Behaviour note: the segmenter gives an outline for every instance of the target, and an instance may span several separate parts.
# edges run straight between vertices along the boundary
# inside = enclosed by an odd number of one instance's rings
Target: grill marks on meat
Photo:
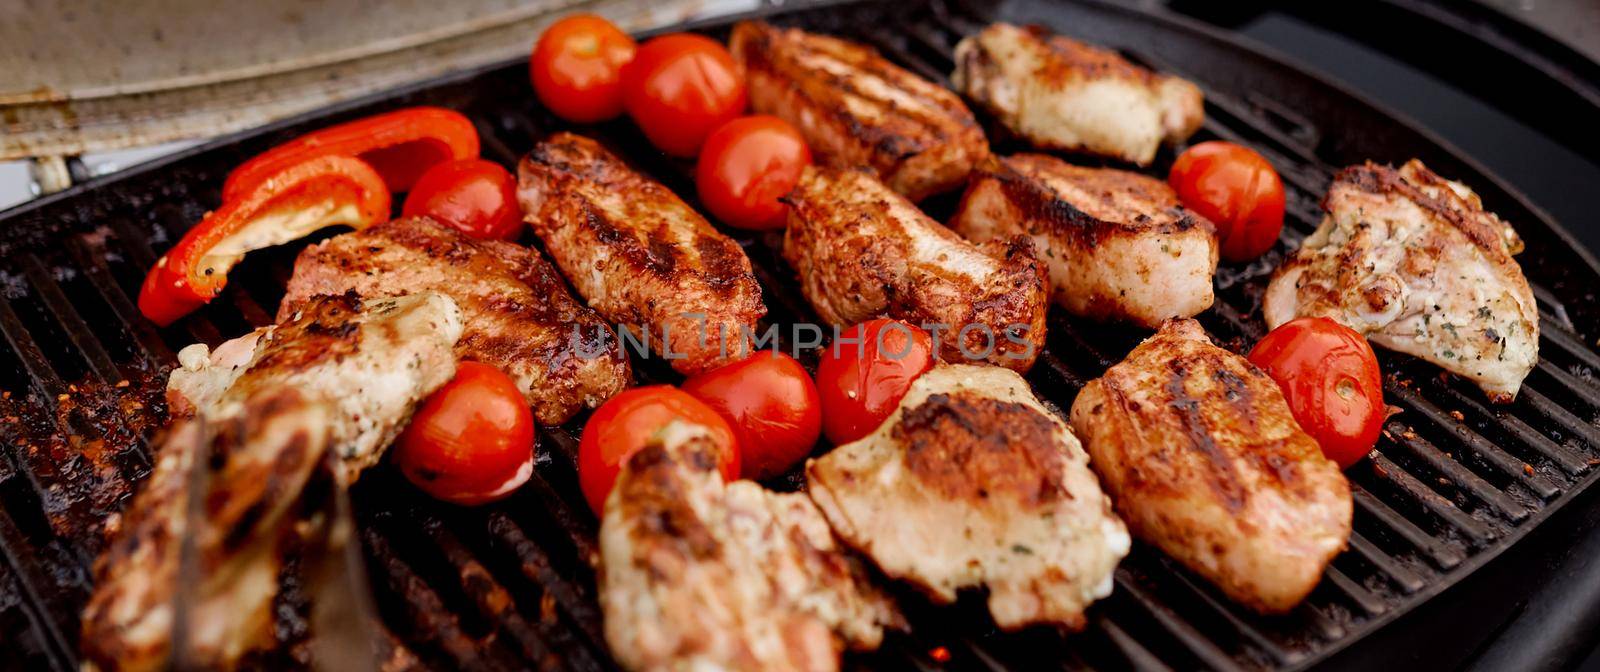
[[[617,339],[597,313],[574,300],[553,268],[535,251],[509,242],[473,239],[423,216],[399,220],[331,238],[300,253],[278,316],[281,322],[313,296],[354,292],[368,298],[428,291],[450,295],[463,312],[465,330],[455,349],[458,357],[494,365],[514,378],[541,425],[559,425],[585,408],[593,408],[627,387],[631,380],[630,364]]]
[[[663,429],[623,467],[605,507],[600,534],[602,565],[600,588],[606,638],[619,663],[628,669],[837,670],[841,648],[874,649],[880,644],[884,627],[903,627],[903,621],[889,598],[872,585],[860,564],[840,549],[821,514],[803,494],[775,494],[748,480],[725,484],[716,468],[716,446],[703,427],[676,422]]]
[[[254,360],[222,396],[216,414],[220,417],[233,414],[236,406],[260,390],[286,385],[334,404],[333,424],[334,446],[341,468],[342,483],[352,483],[365,468],[375,464],[404,427],[417,403],[453,376],[456,362],[452,350],[463,332],[463,315],[448,295],[426,292],[399,297],[362,300],[352,293],[315,299],[260,336]]]
[[[284,552],[305,529],[301,498],[316,468],[330,451],[339,458],[333,479],[346,484],[375,461],[409,418],[415,404],[454,375],[452,347],[461,330],[459,314],[450,299],[433,293],[364,302],[351,295],[318,298],[305,305],[290,322],[255,332],[216,349],[225,356],[212,360],[202,345],[186,350],[184,368],[174,373],[169,393],[188,402],[197,416],[180,419],[158,447],[154,471],[129,506],[95,568],[95,589],[82,617],[84,654],[102,669],[151,670],[169,666],[179,581],[200,581],[188,591],[190,649],[203,666],[230,667],[247,652],[273,643],[273,606]],[[192,538],[197,576],[179,575],[184,536]],[[199,518],[190,520],[190,500],[199,501]],[[194,480],[195,469],[205,470],[204,479]]]
[[[1020,27],[998,22],[959,42],[954,53],[956,68],[951,77],[954,87],[1000,120],[1008,129],[1039,147],[1093,153],[1149,166],[1162,142],[1178,143],[1192,135],[1203,122],[1203,94],[1193,83],[1179,78],[1158,74],[1130,63],[1115,52],[1068,39],[1036,26]]]
[[[281,388],[250,399],[241,415],[225,418],[209,434],[199,421],[181,422],[163,440],[152,477],[124,514],[118,536],[95,564],[95,590],[84,612],[82,639],[86,656],[102,669],[149,670],[165,668],[171,652],[182,542],[189,523],[189,475],[197,459],[219,465],[212,475],[215,485],[201,495],[203,516],[193,531],[197,565],[204,578],[195,590],[200,602],[189,605],[189,622],[195,624],[190,647],[205,663],[224,665],[250,650],[271,646],[272,602],[276,593],[282,553],[292,534],[292,505],[330,441],[329,405],[308,400],[292,389]]]
[[[1193,316],[1210,307],[1214,299],[1212,281],[1218,261],[1218,244],[1212,222],[1180,206],[1174,191],[1164,182],[1142,175],[1114,169],[1077,167],[1045,155],[1021,154],[1004,158],[991,158],[975,173],[951,226],[956,232],[977,243],[1023,235],[1030,236],[1048,270],[1054,301],[1074,314],[1101,320],[1123,321],[1154,329],[1167,319]]]
[[[1319,227],[1274,274],[1262,304],[1268,325],[1274,327],[1302,315],[1331,318],[1367,336],[1372,343],[1421,358],[1473,381],[1495,402],[1512,402],[1523,380],[1538,363],[1538,311],[1531,289],[1513,255],[1522,251],[1522,241],[1510,225],[1484,209],[1477,195],[1464,185],[1443,179],[1414,159],[1398,170],[1370,163],[1345,169],[1337,175],[1322,205],[1328,213]]]
[[[689,376],[739,358],[758,320],[766,313],[760,290],[745,252],[664,186],[636,172],[592,139],[560,132],[540,143],[520,165],[518,195],[529,223],[559,267],[592,308],[611,321],[645,331],[655,352],[670,359],[674,369]]]
[[[1045,269],[1035,257],[1032,241],[1023,235],[975,246],[933,220],[865,172],[808,167],[788,199],[791,209],[782,254],[799,275],[802,292],[824,322],[843,327],[883,314],[919,325],[942,325],[941,356],[948,361],[963,361],[976,356],[1010,369],[1025,370],[1031,366],[1045,337],[1046,293]]]
[[[839,39],[790,28],[780,29],[759,21],[735,24],[730,39],[730,50],[745,69],[751,106],[755,112],[780,116],[800,130],[822,164],[839,168],[870,167],[889,187],[915,201],[959,186],[975,163],[988,153],[987,141],[971,113],[955,94],[888,62],[870,48]]]
[[[809,493],[842,538],[876,562],[886,575],[911,582],[940,602],[952,602],[959,588],[988,586],[990,611],[1000,628],[1015,629],[1034,624],[1053,624],[1081,630],[1087,605],[1109,594],[1115,565],[1129,552],[1130,538],[1088,467],[1088,458],[1064,422],[1041,405],[1017,373],[990,366],[941,365],[918,378],[896,411],[875,433],[807,463]]]
[[[1315,587],[1328,563],[1343,548],[1351,530],[1352,502],[1348,483],[1335,464],[1323,457],[1318,444],[1298,427],[1276,383],[1244,359],[1213,345],[1194,320],[1173,320],[1082,391],[1071,408],[1072,424],[1085,441],[1093,466],[1134,535],[1154,545],[1220,587],[1232,599],[1263,613],[1282,613],[1296,605]]]

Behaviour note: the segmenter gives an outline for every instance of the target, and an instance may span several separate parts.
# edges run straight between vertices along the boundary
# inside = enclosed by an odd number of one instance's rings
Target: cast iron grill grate
[[[928,78],[944,81],[954,41],[995,17],[1043,22],[1067,34],[1122,48],[1133,59],[1189,77],[1206,88],[1208,122],[1195,141],[1220,138],[1251,144],[1280,167],[1289,190],[1289,220],[1279,247],[1262,261],[1218,273],[1219,303],[1201,319],[1216,338],[1238,350],[1263,334],[1258,307],[1267,272],[1321,219],[1317,204],[1336,167],[1368,158],[1394,163],[1418,155],[1440,172],[1471,184],[1529,240],[1522,262],[1534,285],[1542,317],[1542,360],[1515,405],[1490,409],[1477,391],[1409,358],[1383,352],[1387,394],[1404,411],[1389,422],[1375,457],[1351,470],[1356,508],[1352,540],[1308,601],[1283,618],[1256,618],[1150,548],[1138,547],[1117,572],[1115,593],[1092,609],[1088,631],[1065,638],[1043,630],[997,633],[977,598],[939,609],[902,589],[913,627],[874,653],[847,657],[851,667],[882,669],[1037,669],[1044,663],[1065,668],[1301,668],[1339,650],[1446,588],[1521,537],[1600,475],[1600,356],[1583,343],[1600,331],[1597,273],[1545,217],[1451,149],[1341,90],[1201,28],[1168,17],[1091,3],[1017,3],[984,10],[936,2],[804,10],[772,19],[860,39]],[[163,420],[161,390],[177,349],[196,340],[213,344],[270,321],[299,246],[254,256],[235,270],[224,300],[167,330],[142,321],[133,302],[145,268],[212,204],[227,171],[247,156],[305,130],[384,109],[426,103],[461,109],[478,123],[486,157],[510,166],[558,122],[534,106],[520,64],[508,64],[434,81],[234,139],[18,209],[0,220],[0,439],[7,447],[0,471],[0,624],[14,641],[5,667],[76,669],[77,613],[89,593],[88,567],[101,546],[100,527],[151,468],[151,436]],[[595,525],[573,478],[579,422],[542,433],[535,476],[513,499],[478,510],[457,509],[426,500],[387,467],[368,474],[353,494],[377,603],[400,656],[425,667],[610,670],[594,587]],[[1078,321],[1054,311],[1048,348],[1029,377],[1041,396],[1066,409],[1078,389],[1129,350],[1142,334]],[[777,251],[777,236],[741,237],[761,279],[774,325],[815,320]],[[687,166],[654,153],[636,130],[621,122],[578,130],[597,136],[693,201]],[[641,363],[640,383],[674,379],[663,366]],[[925,204],[937,218],[949,214],[950,197]]]

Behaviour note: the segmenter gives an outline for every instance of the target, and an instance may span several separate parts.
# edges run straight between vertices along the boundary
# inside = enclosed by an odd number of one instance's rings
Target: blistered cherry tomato
[[[635,56],[636,44],[632,38],[606,19],[592,14],[576,14],[557,21],[542,33],[530,56],[530,78],[541,103],[563,119],[579,123],[592,123],[618,117],[623,111],[621,77],[621,68]]]
[[[700,35],[680,33],[656,37],[641,44],[635,56],[622,70],[624,105],[630,116],[654,145],[668,154],[683,157],[694,157],[712,130],[742,114],[746,100],[744,77],[732,56],[720,43]]]
[[[1221,258],[1234,262],[1249,261],[1269,250],[1278,239],[1283,223],[1285,207],[1284,190],[1279,176],[1270,163],[1254,150],[1228,142],[1208,141],[1191,147],[1176,159],[1169,175],[1169,183],[1177,193],[1183,205],[1212,221],[1218,228]]]
[[[822,352],[816,378],[821,399],[824,434],[836,445],[860,439],[878,428],[895,409],[917,377],[935,364],[931,336],[919,327],[895,320],[875,319],[851,327]]]
[[[481,159],[465,159],[442,163],[425,172],[406,197],[402,210],[404,217],[426,215],[477,239],[510,239],[516,237],[522,226],[521,210],[515,195],[516,182],[507,170],[495,163]]]
[[[675,419],[709,428],[714,441],[724,448],[718,460],[719,471],[728,482],[739,477],[740,451],[734,430],[717,411],[684,391],[670,386],[657,385],[630,389],[614,396],[593,412],[586,423],[580,440],[578,466],[581,489],[595,513],[600,515],[623,463],[647,443],[653,435]]]
[[[531,410],[512,378],[493,367],[472,361],[460,362],[455,377],[425,400],[392,449],[397,466],[412,483],[435,498],[463,505],[477,505],[504,497],[526,482],[532,473],[535,430]]]
[[[758,352],[742,360],[690,378],[682,384],[682,389],[712,407],[730,423],[738,438],[743,477],[759,480],[780,475],[809,454],[820,435],[821,417],[819,393],[809,374],[792,357],[778,352]]]
[[[1374,352],[1364,336],[1332,320],[1318,317],[1302,317],[1281,325],[1259,341],[1249,354],[1249,361],[1267,372],[1279,385],[1298,424],[1319,443],[1326,457],[1347,468],[1367,455],[1375,444],[1387,414],[1387,407],[1383,401],[1381,374]]]
[[[697,191],[702,202],[718,220],[735,227],[756,230],[778,229],[784,226],[788,209],[779,199],[794,188],[804,167],[811,163],[811,154],[803,137],[793,126],[774,116],[758,115],[739,118],[722,125],[707,138],[698,160],[696,175]]]

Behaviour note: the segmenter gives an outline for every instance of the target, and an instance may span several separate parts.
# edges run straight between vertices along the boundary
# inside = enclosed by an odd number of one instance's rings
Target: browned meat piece
[[[1071,419],[1116,507],[1136,537],[1147,541],[1215,584],[1238,603],[1267,614],[1293,609],[1315,586],[1329,562],[1344,547],[1351,530],[1352,502],[1349,484],[1336,465],[1324,457],[1317,443],[1297,425],[1276,382],[1243,358],[1213,345],[1194,320],[1173,320],[1081,391],[1072,408]]]
[[[607,642],[619,663],[631,670],[678,670],[825,671],[838,669],[841,649],[874,649],[880,644],[884,627],[901,627],[903,622],[891,600],[871,584],[861,565],[838,546],[825,520],[804,494],[775,494],[748,480],[725,484],[715,466],[715,446],[704,427],[674,421],[625,464],[606,503],[600,534],[602,572],[599,583]]]
[[[976,243],[1023,234],[1031,236],[1049,270],[1054,300],[1074,314],[1098,319],[1124,321],[1154,329],[1168,318],[1193,316],[1212,306],[1212,280],[1218,261],[1218,244],[1213,223],[1181,206],[1173,190],[1164,182],[1139,174],[1114,169],[1077,167],[1045,155],[1022,154],[988,161],[974,175],[951,226],[957,232]]]
[[[1026,236],[976,246],[959,237],[865,172],[808,167],[788,201],[792,205],[782,254],[799,275],[802,291],[824,322],[844,327],[882,314],[939,330],[941,355],[952,363],[980,359],[1021,371],[1030,368],[1044,340],[1047,290],[1044,266],[1035,258],[1032,243]]]
[[[1270,328],[1304,315],[1330,318],[1366,335],[1375,345],[1416,356],[1473,381],[1495,402],[1510,403],[1539,360],[1539,316],[1533,293],[1513,255],[1521,252],[1523,243],[1510,224],[1483,209],[1478,196],[1465,185],[1442,178],[1414,159],[1398,170],[1370,163],[1345,169],[1336,177],[1322,206],[1329,212],[1319,227],[1275,273],[1264,298],[1263,313]]]
[[[560,425],[585,408],[593,408],[631,384],[630,364],[618,340],[597,314],[574,300],[553,268],[535,251],[509,242],[472,239],[426,217],[403,219],[331,238],[300,253],[278,316],[282,322],[312,296],[354,291],[364,297],[390,296],[423,291],[439,292],[452,297],[463,312],[466,330],[456,346],[456,356],[493,365],[510,375],[518,384],[541,425]]]
[[[272,601],[277,592],[282,553],[292,534],[290,509],[330,442],[329,405],[306,400],[293,389],[281,388],[251,398],[239,414],[219,423],[215,434],[205,433],[199,421],[187,421],[174,428],[160,447],[154,473],[123,516],[118,536],[95,564],[95,591],[84,613],[82,639],[86,656],[103,670],[163,670],[169,659],[183,534],[195,534],[196,566],[205,578],[195,591],[200,601],[188,605],[190,622],[199,625],[190,648],[208,663],[226,667],[247,652],[272,645]],[[188,528],[189,473],[197,456],[218,456],[224,465],[211,476],[216,481],[203,496],[205,517],[193,531]],[[224,538],[236,534],[244,542],[224,544]]]
[[[666,187],[636,172],[593,140],[561,132],[540,143],[521,164],[518,196],[529,223],[555,261],[590,306],[611,321],[647,332],[652,348],[682,374],[695,374],[740,358],[748,337],[766,310],[748,258],[738,244],[715,229]]]
[[[942,603],[955,601],[958,588],[988,586],[988,607],[1000,628],[1015,629],[1034,624],[1053,624],[1076,630],[1085,626],[1084,609],[1111,592],[1114,568],[1130,549],[1130,538],[1087,464],[1089,460],[1065,423],[1037,400],[1019,374],[993,366],[940,365],[918,377],[894,413],[872,434],[807,463],[808,492],[844,541],[871,558],[888,576],[910,581]]]
[[[338,457],[335,481],[347,484],[378,459],[422,399],[455,374],[451,348],[461,333],[460,316],[451,299],[435,293],[364,302],[351,296],[325,297],[307,303],[295,320],[242,337],[253,344],[250,360],[236,366],[207,358],[203,346],[186,354],[186,367],[173,374],[172,392],[192,401],[199,418],[180,420],[157,449],[155,470],[116,525],[106,551],[95,563],[95,589],[82,617],[85,656],[103,669],[150,670],[168,667],[179,581],[200,580],[189,589],[190,648],[205,666],[230,667],[246,652],[272,643],[273,607],[284,548],[303,526],[294,509],[314,469],[330,450]],[[196,576],[180,575],[182,540],[187,534],[193,541]],[[191,493],[195,468],[207,469],[204,492]],[[199,502],[201,518],[190,522],[190,501]]]
[[[745,69],[751,109],[781,117],[801,131],[821,164],[839,168],[869,167],[893,189],[914,201],[959,186],[973,166],[988,153],[987,141],[972,114],[955,94],[888,62],[869,47],[792,28],[780,29],[761,22],[742,22],[733,27],[729,49]]]
[[[951,78],[954,86],[1020,136],[1043,148],[1085,151],[1148,166],[1162,142],[1178,143],[1192,135],[1203,123],[1203,93],[1192,83],[1176,77],[1157,74],[1132,64],[1114,52],[1055,35],[1042,28],[996,23],[961,41],[955,49],[956,68]]]
[[[234,415],[239,405],[259,390],[288,386],[334,404],[334,447],[349,483],[364,469],[376,463],[404,426],[417,402],[454,376],[455,360],[451,350],[463,333],[463,315],[448,295],[427,292],[398,297],[363,300],[353,294],[323,297],[307,303],[287,320],[260,333],[252,360],[221,397],[209,417],[213,419]]]

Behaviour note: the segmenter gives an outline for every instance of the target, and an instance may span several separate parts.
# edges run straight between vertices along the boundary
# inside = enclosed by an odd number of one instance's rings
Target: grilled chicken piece
[[[1114,52],[1052,34],[1044,28],[996,23],[961,41],[955,48],[955,70],[951,78],[954,86],[1015,133],[1039,147],[1086,152],[1117,158],[1141,165],[1150,165],[1161,142],[1177,143],[1191,136],[1203,122],[1203,94],[1196,85],[1180,78],[1158,74],[1132,64]]]
[[[802,291],[823,321],[841,327],[883,314],[944,332],[940,340],[941,357],[952,362],[980,359],[1021,371],[1029,369],[1044,341],[1047,290],[1044,267],[1034,256],[1032,241],[1023,235],[975,246],[923,214],[914,205],[865,172],[807,166],[795,190],[787,198],[791,208],[782,255],[799,275]]]
[[[999,627],[1010,630],[1033,624],[1055,624],[1076,630],[1085,626],[1084,609],[1111,592],[1113,570],[1130,549],[1129,535],[1088,467],[1088,458],[1065,423],[1037,400],[1019,374],[992,366],[942,365],[918,377],[892,416],[872,434],[807,463],[809,493],[844,541],[867,555],[890,577],[908,580],[941,602],[953,602],[958,588],[988,585],[988,607]]]
[[[1512,402],[1523,380],[1538,363],[1539,317],[1530,287],[1512,256],[1522,250],[1522,241],[1509,224],[1483,209],[1478,196],[1463,184],[1445,180],[1414,159],[1398,170],[1370,163],[1345,169],[1336,177],[1322,205],[1329,213],[1319,227],[1275,273],[1264,298],[1264,315],[1271,328],[1303,315],[1331,318],[1367,336],[1372,343],[1424,359],[1473,381],[1495,402]]]
[[[606,503],[600,533],[601,558],[600,597],[607,640],[619,663],[631,670],[837,670],[841,648],[874,649],[880,644],[884,627],[904,627],[891,600],[870,583],[862,565],[839,548],[824,518],[803,494],[775,494],[748,480],[725,484],[716,468],[715,447],[706,428],[676,421],[663,429],[625,464]]]
[[[821,164],[839,168],[869,167],[890,187],[913,201],[958,187],[976,162],[988,154],[987,142],[974,117],[955,94],[886,61],[869,47],[826,36],[749,21],[734,25],[729,48],[745,70],[751,108],[758,113],[777,115],[794,125],[803,134]]]
[[[513,377],[542,425],[560,425],[585,408],[594,408],[631,384],[630,364],[618,340],[596,313],[573,299],[555,270],[534,250],[504,241],[476,240],[425,217],[403,219],[334,237],[301,252],[278,315],[281,322],[313,296],[354,292],[364,297],[382,297],[422,291],[438,292],[452,297],[463,312],[465,331],[456,346],[456,356],[493,365]]]
[[[1092,465],[1133,533],[1219,586],[1233,600],[1264,613],[1288,612],[1314,588],[1328,563],[1344,546],[1351,530],[1352,502],[1348,481],[1295,421],[1277,384],[1245,359],[1213,345],[1196,321],[1172,320],[1079,394],[1071,410],[1072,423],[1092,458]]]
[[[740,358],[766,309],[748,258],[738,244],[718,231],[664,186],[636,172],[592,139],[560,132],[540,143],[521,163],[518,195],[528,222],[554,260],[589,305],[610,321],[643,330],[655,352],[670,360],[674,370],[692,375]]]
[[[119,535],[95,564],[96,588],[83,615],[82,643],[87,657],[102,670],[157,670],[169,665],[181,565],[181,547],[186,533],[195,535],[195,564],[203,579],[191,590],[198,599],[188,604],[192,651],[206,666],[229,667],[245,653],[272,646],[272,610],[283,553],[292,536],[293,506],[331,439],[330,405],[309,400],[290,388],[279,388],[248,399],[240,413],[222,420],[210,435],[201,421],[183,420],[162,442],[153,474],[122,518]],[[210,478],[229,487],[210,487],[201,496],[204,517],[189,531],[190,472],[200,456],[218,456],[222,465]],[[244,541],[224,544],[231,534]],[[184,574],[183,583],[199,578]]]
[[[977,243],[1022,234],[1030,235],[1048,268],[1054,300],[1073,314],[1104,320],[1125,321],[1153,329],[1169,318],[1193,316],[1210,307],[1213,301],[1212,278],[1218,262],[1218,243],[1212,222],[1180,206],[1175,193],[1165,182],[1122,170],[1073,166],[1051,156],[1020,154],[1012,157],[990,159],[974,174],[951,226],[956,232]]]
[[[332,479],[345,485],[376,460],[408,420],[416,404],[455,374],[451,349],[461,332],[460,313],[450,299],[436,293],[364,302],[352,296],[322,297],[307,304],[294,320],[241,337],[250,344],[248,361],[208,358],[203,349],[185,351],[184,368],[174,373],[169,392],[188,401],[198,417],[180,419],[159,448],[151,477],[130,504],[95,567],[95,589],[83,614],[81,639],[86,656],[102,669],[162,670],[170,664],[175,601],[187,591],[192,651],[201,667],[230,667],[246,652],[272,643],[273,609],[284,547],[299,530],[298,503],[315,468],[330,451],[338,458]],[[192,538],[197,576],[179,573],[184,536]],[[217,353],[239,353],[239,344],[223,344]],[[190,522],[190,502],[198,504],[201,517]],[[208,469],[202,481],[195,480],[194,469]],[[179,581],[201,581],[180,591]],[[205,486],[204,492],[190,492],[197,482]]]
[[[203,413],[215,416],[215,411],[223,396],[254,360],[261,337],[271,332],[274,327],[262,327],[242,336],[223,342],[214,350],[202,343],[192,344],[177,352],[179,366],[171,372],[168,379],[167,396],[170,416],[175,421]]]
[[[463,314],[452,299],[444,294],[425,292],[406,296],[363,300],[352,293],[310,301],[260,337],[252,361],[222,396],[214,417],[225,417],[257,390],[286,385],[334,404],[333,441],[345,483],[353,483],[362,470],[377,462],[405,425],[416,404],[454,375],[455,359],[452,349],[463,335]]]

